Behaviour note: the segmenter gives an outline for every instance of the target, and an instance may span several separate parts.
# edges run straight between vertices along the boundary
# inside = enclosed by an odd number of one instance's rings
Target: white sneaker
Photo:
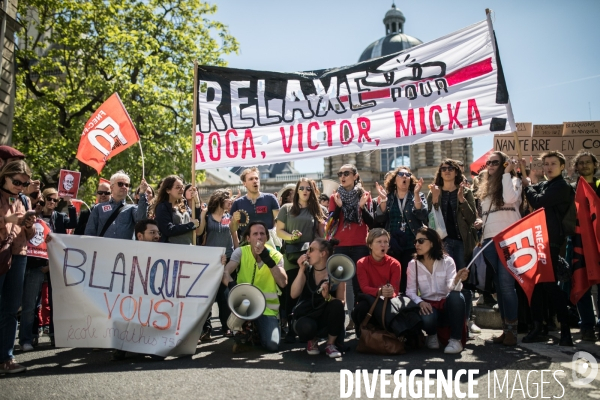
[[[426,338],[426,344],[429,349],[439,349],[440,347],[438,338],[437,334],[431,334],[433,335],[428,335]]]
[[[481,328],[480,328],[471,320],[469,320],[468,323],[468,329],[470,333],[482,333]]]
[[[463,351],[463,347],[460,341],[455,339],[449,339],[448,345],[446,347],[444,351],[444,353],[449,354],[457,354]]]
[[[34,346],[33,348],[32,344],[26,343],[22,345],[21,348],[22,351],[25,352],[33,351],[34,350]]]

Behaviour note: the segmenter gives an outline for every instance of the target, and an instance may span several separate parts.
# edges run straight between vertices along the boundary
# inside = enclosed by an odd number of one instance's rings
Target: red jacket
[[[401,273],[400,263],[395,259],[388,255],[379,261],[375,261],[371,255],[361,258],[357,263],[357,276],[360,288],[363,293],[376,296],[380,288],[388,283],[394,287],[394,293],[393,297],[397,296],[399,292]]]

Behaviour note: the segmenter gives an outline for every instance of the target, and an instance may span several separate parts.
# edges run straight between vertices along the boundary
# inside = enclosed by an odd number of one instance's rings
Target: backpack
[[[563,234],[565,236],[571,236],[575,234],[576,221],[577,217],[577,212],[575,202],[575,192],[572,186],[569,185],[570,191],[570,200],[569,207],[567,211],[563,217],[561,222],[562,226]]]

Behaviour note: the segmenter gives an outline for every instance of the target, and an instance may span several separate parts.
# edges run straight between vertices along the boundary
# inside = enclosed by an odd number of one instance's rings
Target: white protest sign
[[[171,355],[194,354],[203,324],[209,313],[223,273],[221,258],[224,248],[188,246],[172,244],[53,234],[48,246],[50,273],[52,278],[55,336],[57,346],[64,347],[114,348],[138,353],[164,356]]]
[[[321,157],[387,148],[416,143],[464,138],[493,133],[510,133],[516,129],[502,70],[498,63],[492,26],[489,20],[480,22],[446,36],[401,52],[349,66],[325,70],[290,73],[245,70],[203,65],[197,66],[197,101],[195,105],[196,151],[196,169],[277,163],[310,157]]]

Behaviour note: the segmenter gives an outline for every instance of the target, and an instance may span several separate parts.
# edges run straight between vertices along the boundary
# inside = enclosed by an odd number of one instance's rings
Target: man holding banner
[[[565,292],[561,290],[556,281],[560,278],[557,273],[560,261],[559,254],[566,240],[566,234],[562,221],[574,199],[572,195],[572,189],[564,179],[562,173],[566,165],[566,160],[563,154],[557,151],[550,151],[541,155],[544,173],[548,180],[531,186],[526,175],[522,175],[522,182],[527,200],[535,210],[545,208],[546,224],[549,234],[551,261],[554,270],[555,280],[551,282],[541,282],[536,284],[531,301],[531,309],[534,322],[534,329],[523,338],[523,343],[528,343],[545,340],[542,336],[544,314],[548,313],[544,308],[544,292],[548,300],[552,299],[561,327],[560,346],[573,346],[570,330],[567,306],[567,297]],[[522,171],[525,171],[523,159],[521,166]]]
[[[140,186],[140,199],[138,204],[126,204],[125,202],[130,186],[130,177],[121,170],[112,176],[110,180],[110,186],[112,197],[108,202],[99,204],[91,210],[90,217],[85,230],[85,235],[121,239],[132,239],[136,222],[146,218],[148,206],[145,193],[149,184],[143,178]]]

